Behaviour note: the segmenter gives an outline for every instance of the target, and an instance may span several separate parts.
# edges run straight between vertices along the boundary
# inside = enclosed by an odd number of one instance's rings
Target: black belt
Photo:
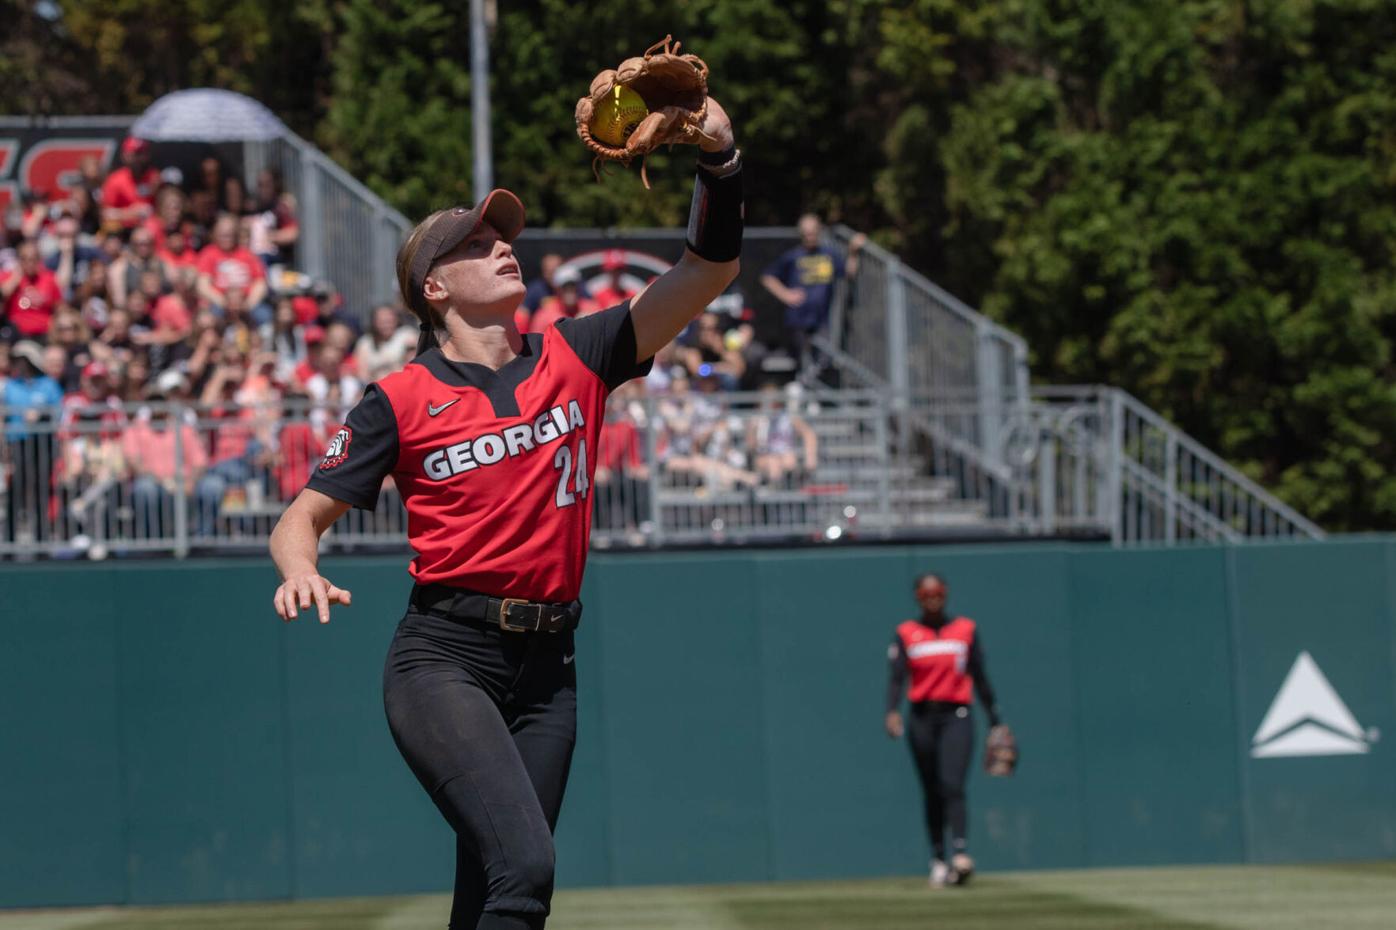
[[[959,711],[962,708],[968,708],[969,705],[956,702],[949,702],[929,700],[911,702],[912,709],[924,712],[934,712],[939,713]]]
[[[539,632],[556,633],[577,629],[582,609],[581,601],[566,603],[540,603],[518,598],[500,598],[442,584],[414,585],[410,598],[410,605],[419,612],[437,612],[454,620],[481,623],[510,632]]]

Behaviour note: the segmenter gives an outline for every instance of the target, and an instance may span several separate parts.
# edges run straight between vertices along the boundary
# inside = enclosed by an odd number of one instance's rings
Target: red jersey
[[[159,183],[159,172],[151,166],[140,178],[135,177],[129,167],[124,166],[112,171],[103,184],[101,191],[101,199],[103,207],[127,208],[137,204],[153,205],[154,195]],[[128,219],[122,224],[129,229],[141,224],[139,219]]]
[[[304,487],[313,470],[321,462],[321,453],[329,436],[339,429],[338,423],[327,426],[327,433],[308,422],[295,422],[284,425],[279,434],[279,453],[274,475],[281,499],[290,501]]]
[[[598,306],[605,307],[616,305],[634,296],[635,292],[629,289],[620,289],[612,287],[609,283],[598,289],[592,289],[591,298]]]
[[[151,319],[157,328],[162,327],[184,333],[190,332],[193,324],[193,313],[182,297],[177,294],[166,294],[157,299],[150,312]]]
[[[10,296],[6,306],[6,314],[16,329],[25,337],[46,336],[54,311],[63,299],[55,274],[46,267],[41,266],[33,277],[22,276],[18,268],[4,279],[9,281],[12,276],[21,276],[20,283]]]
[[[176,270],[185,267],[194,267],[197,271],[198,254],[193,249],[186,247],[181,253],[175,253],[170,251],[162,245],[156,250],[156,256],[167,264],[172,277]]]
[[[969,705],[972,700],[973,679],[968,670],[969,659],[975,636],[975,622],[965,617],[958,617],[944,624],[939,630],[915,620],[909,620],[897,625],[896,635],[905,654],[910,676],[907,695],[911,702],[935,701]]]
[[[409,541],[416,554],[409,571],[418,583],[443,583],[494,596],[549,602],[568,602],[579,595],[591,528],[591,488],[607,395],[623,382],[647,373],[649,362],[637,363],[634,332],[628,304],[584,318],[562,320],[545,333],[525,335],[521,354],[498,370],[448,359],[439,349],[432,349],[370,387],[337,434],[307,486],[358,508],[374,509],[383,478],[390,473],[407,509]]]
[[[248,290],[255,281],[266,279],[265,270],[261,262],[249,251],[241,247],[226,252],[211,243],[199,253],[196,265],[199,274],[209,274],[213,288],[223,294],[232,286]]]
[[[598,312],[602,306],[588,298],[579,298],[574,313],[569,313],[559,297],[549,297],[544,300],[528,322],[528,331],[534,333],[543,333],[558,320],[581,318]]]
[[[634,423],[627,418],[614,418],[606,421],[602,428],[598,459],[598,464],[613,471],[632,470],[639,469],[643,464],[640,433]]]

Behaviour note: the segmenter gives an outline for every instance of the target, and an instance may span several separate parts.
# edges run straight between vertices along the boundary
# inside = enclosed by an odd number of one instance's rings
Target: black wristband
[[[727,262],[737,259],[741,252],[743,229],[743,199],[742,172],[738,170],[719,178],[706,170],[699,170],[696,177],[687,235],[687,246],[700,257],[713,262]]]
[[[699,164],[717,167],[725,165],[735,157],[737,149],[735,141],[724,150],[717,152],[709,152],[701,149],[697,158]]]

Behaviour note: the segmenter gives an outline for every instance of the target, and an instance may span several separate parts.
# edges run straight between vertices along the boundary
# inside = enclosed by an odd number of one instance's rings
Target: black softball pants
[[[447,615],[409,610],[399,625],[384,666],[384,702],[390,729],[403,757],[457,835],[455,893],[449,930],[541,930],[549,910],[554,878],[553,833],[568,775],[577,730],[573,633],[514,633],[450,619]]]
[[[967,851],[966,802],[965,785],[973,744],[973,721],[967,705],[927,703],[912,703],[908,717],[908,739],[923,792],[926,824],[933,853],[937,859],[945,859],[945,832],[948,825],[952,843],[951,854]]]

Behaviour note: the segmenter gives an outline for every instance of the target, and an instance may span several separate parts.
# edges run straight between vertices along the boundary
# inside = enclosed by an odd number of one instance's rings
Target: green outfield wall
[[[799,879],[919,872],[928,856],[908,750],[881,732],[886,647],[895,621],[910,615],[912,576],[933,569],[951,582],[951,608],[977,618],[1003,711],[1019,734],[1024,759],[1014,779],[971,779],[972,846],[984,869],[1390,857],[1396,854],[1396,749],[1381,733],[1396,733],[1396,540],[1377,538],[1290,545],[1121,551],[1091,546],[868,547],[594,556],[589,572],[577,659],[581,698],[579,746],[558,836],[560,883],[575,885]],[[30,906],[357,895],[445,890],[452,879],[452,837],[393,748],[380,706],[381,661],[410,587],[402,559],[326,559],[323,571],[355,594],[330,625],[280,623],[269,609],[275,578],[269,563],[251,560],[12,566],[0,572],[0,906]]]

